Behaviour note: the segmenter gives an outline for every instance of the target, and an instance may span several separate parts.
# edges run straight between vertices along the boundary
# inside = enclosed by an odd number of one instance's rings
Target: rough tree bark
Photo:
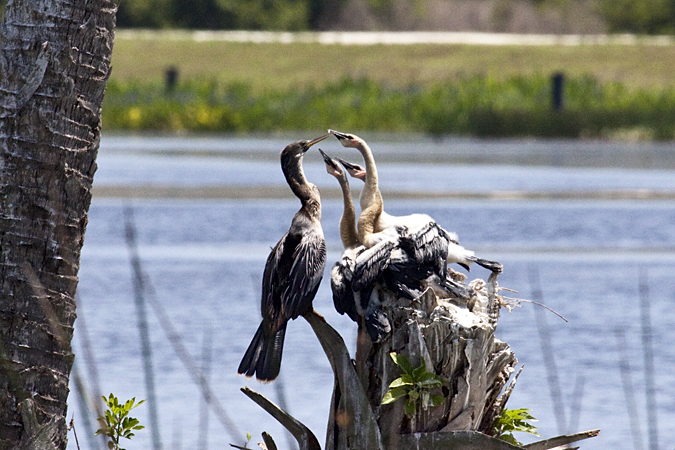
[[[9,0],[0,38],[0,253],[0,450],[21,448],[44,449],[65,449],[67,441],[66,415],[69,376],[74,356],[70,346],[76,314],[74,297],[87,218],[101,130],[100,113],[106,82],[109,76],[116,15],[116,2],[108,0]]]

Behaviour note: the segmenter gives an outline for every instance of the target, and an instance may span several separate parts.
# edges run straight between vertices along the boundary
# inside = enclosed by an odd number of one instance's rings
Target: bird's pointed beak
[[[321,154],[327,167],[330,167],[335,173],[339,173],[339,167],[337,162],[323,151],[322,149],[318,149],[318,150]]]
[[[366,176],[366,172],[361,166],[351,163],[340,158],[337,158],[340,163],[342,164],[352,177],[360,179],[365,181]]]
[[[337,158],[340,163],[348,170],[362,170],[360,166],[353,164],[340,158]]]
[[[333,162],[332,158],[326,154],[323,150],[319,148],[318,150],[322,156],[324,160],[325,163],[330,164]]]
[[[329,134],[333,135],[340,140],[347,139],[348,139],[348,135],[344,133],[339,132],[334,130],[328,129]]]
[[[307,142],[306,147],[306,149],[308,149],[315,144],[324,140],[329,137],[329,134],[325,134],[317,138],[311,140]]]

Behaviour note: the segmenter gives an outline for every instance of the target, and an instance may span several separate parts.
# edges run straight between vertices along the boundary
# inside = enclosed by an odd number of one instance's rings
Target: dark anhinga
[[[447,232],[439,226],[429,226],[430,223],[437,224],[432,218],[425,214],[414,214],[406,216],[393,216],[386,213],[383,209],[383,201],[378,185],[378,178],[376,166],[371,150],[364,140],[354,135],[329,130],[340,142],[343,146],[357,149],[363,156],[366,167],[364,171],[360,166],[342,162],[351,175],[364,181],[365,185],[360,197],[362,211],[358,221],[358,229],[359,239],[367,246],[373,245],[381,239],[382,233],[393,228],[398,230],[405,229],[419,237],[419,231],[424,228],[434,234],[418,242],[423,242],[425,248],[418,250],[429,257],[434,253],[443,255],[447,263],[456,263],[467,268],[474,262],[492,271],[501,272],[503,267],[500,263],[486,260],[476,257],[473,251],[466,249],[460,245],[456,234]]]
[[[325,135],[310,141],[298,141],[287,146],[281,153],[281,166],[287,182],[294,194],[300,199],[302,206],[294,216],[289,230],[279,241],[268,256],[263,276],[261,304],[262,321],[251,342],[238,368],[238,373],[250,377],[255,374],[257,379],[263,382],[273,381],[279,374],[285,334],[288,321],[312,310],[312,303],[322,279],[326,257],[326,247],[321,222],[321,203],[318,189],[306,180],[302,167],[303,156],[311,146],[325,139],[329,135]]]

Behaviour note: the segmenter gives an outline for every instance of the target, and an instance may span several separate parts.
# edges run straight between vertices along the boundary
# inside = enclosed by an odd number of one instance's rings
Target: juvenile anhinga
[[[338,162],[319,149],[323,157],[327,172],[338,180],[342,191],[344,207],[340,222],[340,233],[342,244],[345,249],[339,261],[335,263],[331,271],[331,286],[333,294],[334,306],[340,314],[347,314],[353,321],[364,325],[372,341],[379,341],[390,332],[391,328],[389,321],[380,307],[376,283],[389,262],[389,256],[395,244],[394,240],[383,242],[370,248],[364,247],[359,241],[355,225],[356,216],[347,176],[344,170]]]
[[[327,138],[327,134],[309,141],[302,140],[288,145],[281,153],[281,166],[287,182],[294,194],[300,199],[302,206],[294,216],[289,230],[279,241],[268,256],[263,275],[261,305],[262,320],[238,368],[238,373],[250,377],[255,374],[257,379],[263,382],[273,381],[279,374],[286,328],[289,320],[311,311],[312,304],[323,275],[326,257],[326,247],[321,222],[321,204],[318,188],[306,180],[302,167],[303,156],[311,146]]]
[[[329,130],[340,142],[344,147],[355,148],[362,154],[366,166],[365,170],[359,166],[346,163],[346,167],[351,175],[365,182],[364,188],[360,197],[362,211],[358,221],[358,231],[359,237],[366,246],[378,241],[377,237],[383,232],[391,229],[404,230],[419,237],[419,230],[427,230],[434,234],[423,239],[424,248],[416,250],[430,256],[435,253],[443,255],[447,263],[456,263],[467,268],[474,262],[492,271],[501,272],[503,267],[500,263],[477,258],[473,252],[459,245],[456,233],[449,233],[436,224],[432,218],[425,214],[415,214],[404,216],[391,216],[383,210],[383,200],[379,190],[377,170],[372,152],[364,140],[355,135]],[[432,221],[435,226],[429,226]]]

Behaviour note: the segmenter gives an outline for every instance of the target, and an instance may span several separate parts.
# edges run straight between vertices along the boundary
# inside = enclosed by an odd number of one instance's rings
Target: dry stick
[[[125,222],[125,236],[128,249],[129,250],[132,269],[132,277],[141,343],[147,398],[149,409],[151,435],[152,435],[153,450],[161,450],[162,447],[155,391],[154,375],[152,363],[152,352],[150,343],[147,319],[147,314],[145,306],[143,279],[140,268],[140,262],[133,223],[133,212],[131,206],[126,205],[124,210]]]
[[[72,429],[75,438],[77,449],[80,450],[80,447],[79,442],[75,428],[74,419],[74,417],[71,417],[71,420],[68,427],[69,430]]]
[[[285,411],[290,413],[286,399],[285,390],[285,386],[283,382],[283,377],[278,377],[275,382],[274,385],[277,396],[277,400],[281,409]],[[288,444],[288,449],[293,449],[297,448],[297,444],[290,433],[285,433],[287,438]]]
[[[78,403],[89,446],[91,448],[98,449],[107,448],[105,437],[102,433],[103,438],[102,442],[95,434],[96,430],[92,425],[90,418],[90,405],[92,400],[89,396],[86,388],[78,369],[77,360],[75,360],[72,370],[72,377],[75,383]],[[73,419],[70,424],[74,424]],[[103,446],[99,445],[103,442]]]
[[[97,367],[85,319],[81,306],[78,310],[78,327],[80,340],[89,378],[93,393],[90,402],[85,410],[90,411],[90,407],[93,406],[97,418],[104,415],[101,400],[101,391]],[[106,435],[100,434],[100,441],[102,448],[107,449]],[[77,296],[80,303],[81,303],[81,297]]]
[[[600,429],[596,429],[569,435],[560,436],[528,444],[522,446],[523,449],[532,450],[546,450],[551,449],[572,443],[581,440],[598,436],[600,432]]]
[[[546,321],[543,311],[535,308],[535,313],[544,360],[547,374],[547,378],[557,424],[558,432],[562,434],[567,429],[566,424],[565,412],[557,369],[554,356],[551,340],[550,330]],[[539,303],[543,303],[543,294],[541,288],[538,271],[535,265],[529,264],[529,275],[532,292],[532,295]]]
[[[245,386],[241,391],[271,415],[294,436],[298,443],[300,450],[321,450],[321,447],[317,439],[310,429],[273,403],[260,394]]]
[[[626,405],[633,442],[635,450],[642,450],[644,449],[639,418],[634,393],[631,372],[627,350],[627,342],[623,330],[618,326],[614,329],[617,343],[617,349],[619,356],[619,365]]]
[[[144,273],[141,266],[139,258],[136,268],[138,277],[144,281],[144,286],[148,294],[148,302],[153,309],[164,332],[174,349],[177,355],[190,374],[194,382],[198,385],[205,400],[212,408],[224,427],[230,434],[233,440],[239,440],[242,434],[238,429],[214,394],[209,384],[199,369],[194,359],[189,353],[185,347],[179,334],[173,326],[161,303],[157,300],[157,296],[152,284]],[[133,228],[133,223],[128,224]]]
[[[581,410],[585,384],[585,378],[583,374],[577,374],[570,404],[569,415],[570,419],[568,423],[568,433],[572,433],[579,425],[579,419],[581,415]]]
[[[209,413],[208,404],[202,396],[201,398],[200,404],[199,435],[199,441],[198,448],[202,450],[207,450],[208,446],[208,431]],[[210,328],[204,333],[202,351],[202,364],[201,371],[207,383],[211,368],[211,356],[212,352],[211,347],[211,333]]]
[[[642,339],[644,358],[645,383],[647,414],[647,419],[649,435],[649,450],[658,450],[658,435],[657,408],[655,396],[654,367],[654,359],[652,341],[652,329],[650,315],[650,304],[647,275],[646,270],[641,268],[639,274],[639,288],[641,311]]]

